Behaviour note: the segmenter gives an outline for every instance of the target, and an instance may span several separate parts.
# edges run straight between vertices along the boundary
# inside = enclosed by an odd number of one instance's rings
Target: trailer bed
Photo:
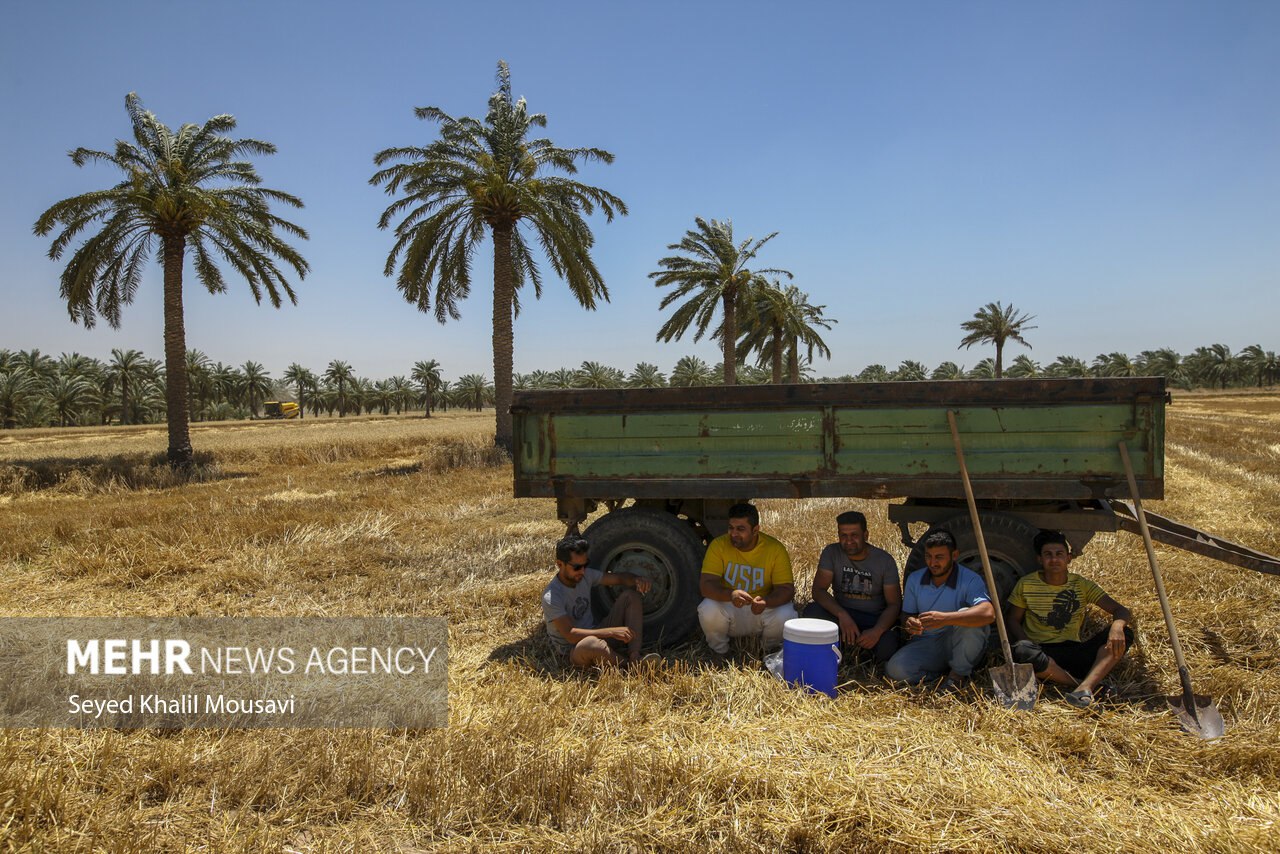
[[[604,500],[627,498],[704,499],[835,497],[890,498],[948,498],[964,494],[945,413],[956,412],[975,494],[979,499],[1056,500],[1131,498],[1117,444],[1124,440],[1130,450],[1142,499],[1163,498],[1166,389],[1163,378],[954,381],[602,390],[518,391],[514,396],[515,496]]]

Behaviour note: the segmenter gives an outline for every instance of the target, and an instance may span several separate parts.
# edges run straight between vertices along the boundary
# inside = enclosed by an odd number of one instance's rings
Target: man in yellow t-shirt
[[[700,591],[704,598],[698,609],[699,622],[709,645],[718,658],[728,654],[730,637],[760,636],[765,650],[781,646],[784,622],[797,616],[793,603],[794,587],[790,558],[784,546],[776,539],[760,531],[758,510],[752,505],[743,503],[731,506],[728,513],[728,533],[713,540],[707,548],[701,571]]]
[[[1014,661],[1032,664],[1039,678],[1073,688],[1066,696],[1067,702],[1076,707],[1087,707],[1093,703],[1103,679],[1121,659],[1134,638],[1131,628],[1132,614],[1094,582],[1067,569],[1073,557],[1064,534],[1057,531],[1040,531],[1032,545],[1041,569],[1020,579],[1009,596],[1010,609],[1008,624]],[[1090,605],[1095,605],[1113,617],[1109,629],[1083,642],[1080,637],[1086,609]]]

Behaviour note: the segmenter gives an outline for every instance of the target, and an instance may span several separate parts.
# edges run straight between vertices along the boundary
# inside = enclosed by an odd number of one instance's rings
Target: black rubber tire
[[[696,625],[701,564],[706,547],[690,522],[665,512],[639,508],[626,508],[608,513],[590,526],[584,534],[590,543],[590,565],[605,572],[624,571],[647,576],[654,584],[644,597],[644,643],[646,647],[675,643],[687,636]],[[593,590],[593,604],[598,618],[608,613],[621,587],[598,587]]]
[[[1039,568],[1031,543],[1039,530],[1018,517],[1002,513],[979,511],[979,517],[1002,606],[1007,612],[1007,597],[1020,577]],[[950,532],[956,539],[959,552],[959,562],[983,577],[983,570],[975,532],[968,512],[964,512],[933,526],[929,531],[942,530]],[[913,549],[907,559],[904,575],[924,567],[923,536]]]

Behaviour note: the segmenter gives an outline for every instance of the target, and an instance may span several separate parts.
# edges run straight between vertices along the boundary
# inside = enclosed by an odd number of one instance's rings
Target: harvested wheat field
[[[196,479],[180,484],[155,464],[166,442],[161,428],[12,432],[0,437],[0,611],[7,616],[98,615],[440,615],[450,622],[450,725],[434,731],[0,731],[0,850],[127,851],[725,850],[730,851],[1274,851],[1280,848],[1280,580],[1157,546],[1197,692],[1213,696],[1230,728],[1212,744],[1182,733],[1161,697],[1178,689],[1175,668],[1140,538],[1101,534],[1075,566],[1134,610],[1140,643],[1114,674],[1118,700],[1084,712],[1047,688],[1032,713],[1009,712],[974,691],[956,698],[892,689],[852,669],[836,701],[802,696],[755,666],[710,669],[700,641],[665,650],[662,664],[635,672],[582,675],[554,666],[537,599],[551,572],[552,543],[562,532],[551,501],[512,499],[510,465],[490,450],[492,415],[448,413],[438,417],[195,425],[192,436],[203,464]],[[1280,398],[1275,395],[1178,396],[1169,410],[1166,495],[1149,508],[1275,555],[1280,551]],[[761,501],[763,528],[790,545],[802,605],[819,551],[834,535],[834,514],[850,507],[869,513],[872,541],[905,559],[881,502]]]

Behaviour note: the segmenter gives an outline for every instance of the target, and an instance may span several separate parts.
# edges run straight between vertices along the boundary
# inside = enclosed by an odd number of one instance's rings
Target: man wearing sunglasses
[[[651,587],[651,581],[646,577],[624,572],[604,573],[588,566],[589,542],[580,536],[568,536],[556,543],[556,574],[545,589],[542,598],[542,608],[548,633],[557,650],[568,655],[570,663],[576,667],[587,668],[600,664],[634,663],[640,660],[643,612],[642,597]],[[621,586],[629,588],[620,592],[607,616],[597,624],[591,609],[591,589],[596,586]],[[625,648],[625,660],[616,648]]]

